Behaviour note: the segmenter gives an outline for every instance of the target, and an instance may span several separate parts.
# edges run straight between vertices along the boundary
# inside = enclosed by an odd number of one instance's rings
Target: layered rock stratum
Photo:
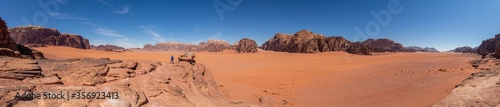
[[[75,34],[61,34],[57,29],[53,28],[47,28],[40,26],[18,26],[20,27],[9,28],[8,30],[10,34],[13,39],[17,44],[35,47],[52,46],[65,46],[83,49],[90,49],[90,47],[89,40],[82,37],[82,36]]]
[[[269,50],[282,52],[299,53],[313,53],[322,52],[339,51],[343,51],[348,52],[352,54],[370,55],[371,53],[370,49],[366,45],[359,43],[355,43],[351,42],[340,36],[336,37],[334,36],[326,37],[320,34],[314,34],[313,32],[306,30],[302,30],[294,34],[286,34],[278,33],[272,38],[265,42],[262,46],[262,50]]]
[[[170,106],[242,106],[242,103],[230,103],[213,79],[211,71],[202,64],[191,65],[186,62],[181,62],[174,64],[167,64],[154,61],[132,60],[112,60],[105,58],[98,59],[92,58],[82,58],[62,60],[34,60],[14,58],[12,57],[0,56],[0,63],[3,67],[0,70],[0,106],[109,106]],[[67,99],[16,99],[17,93],[24,93],[24,92],[37,94],[62,92],[72,94],[78,92],[114,92],[117,97],[97,99],[91,95],[92,99],[78,99],[71,95],[66,97]]]
[[[246,38],[241,39],[236,45],[235,43],[236,49],[236,51],[239,53],[254,53],[258,51],[257,48],[258,48],[257,44],[254,40]]]

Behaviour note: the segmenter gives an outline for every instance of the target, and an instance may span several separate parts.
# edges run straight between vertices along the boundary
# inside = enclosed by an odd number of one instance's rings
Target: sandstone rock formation
[[[257,44],[254,40],[246,38],[244,38],[240,40],[236,46],[237,47],[236,50],[238,53],[253,53],[257,52],[257,48],[258,48]]]
[[[434,105],[434,107],[500,107],[500,70],[491,70],[474,73],[460,84],[456,86],[450,94],[446,98]]]
[[[209,40],[206,42],[202,42],[198,44],[198,50],[200,51],[217,52],[221,52],[227,49],[230,49],[231,47],[229,43],[225,41],[221,40]]]
[[[0,63],[2,67],[0,73],[0,106],[93,106],[132,106],[136,107],[141,106],[243,106],[245,105],[230,103],[213,79],[211,71],[202,64],[191,65],[186,62],[181,62],[174,64],[166,64],[154,61],[126,60],[111,60],[107,58],[96,59],[94,58],[83,58],[63,60],[31,60],[0,56]],[[106,93],[111,92],[118,97],[111,98],[105,97],[102,99],[78,99],[69,95],[64,99],[60,100],[52,99],[15,99],[18,92],[22,94],[23,92],[41,94],[45,92],[71,94],[78,92],[102,92]]]
[[[404,46],[399,43],[394,42],[393,40],[387,39],[368,39],[360,43],[370,46],[371,50],[372,48],[374,52],[400,52],[404,51]]]
[[[278,33],[272,38],[265,42],[262,46],[262,50],[269,50],[282,52],[299,53],[314,53],[318,52],[341,51],[345,51],[354,54],[358,54],[367,55],[371,52],[367,46],[363,46],[363,44],[355,43],[357,44],[351,42],[340,36],[336,37],[334,36],[326,37],[320,34],[315,34],[312,32],[306,30],[302,30],[293,35],[287,34]]]
[[[17,44],[31,46],[35,47],[44,46],[52,46],[50,45],[59,46],[66,46],[83,49],[90,49],[89,40],[82,37],[82,36],[74,34],[61,34],[57,29],[53,28],[47,28],[39,26],[21,26],[19,27],[9,28],[10,35]]]
[[[10,36],[7,25],[6,25],[5,21],[1,19],[1,16],[0,18],[0,48],[4,48],[9,49],[13,51],[17,51],[16,44],[12,39]]]
[[[494,38],[486,39],[488,40],[483,40],[481,44],[476,51],[479,54],[483,54],[494,53],[496,48],[497,44],[500,43],[500,34],[496,34]]]
[[[9,34],[8,29],[5,22],[0,18],[0,55],[15,57],[25,58],[38,59],[43,59],[44,57],[42,53],[38,51],[31,48],[26,47],[22,45],[16,45],[16,43],[14,42]]]
[[[452,50],[450,50],[451,52],[466,53],[476,53],[476,49],[475,51],[474,48],[468,46],[464,46],[462,47],[458,47]]]
[[[423,48],[416,46],[407,46],[409,47],[404,47],[404,51],[407,52],[418,52],[416,51],[423,52],[440,52],[436,49],[431,47],[427,47]]]
[[[90,46],[91,48],[92,49],[104,51],[115,52],[123,52],[127,50],[125,48],[114,45],[107,44],[105,45],[100,45],[96,46],[92,45]]]

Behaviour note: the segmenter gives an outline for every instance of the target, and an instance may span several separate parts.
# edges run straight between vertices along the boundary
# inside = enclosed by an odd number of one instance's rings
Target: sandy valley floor
[[[242,102],[257,103],[261,97],[273,98],[278,102],[286,103],[292,106],[405,106],[412,107],[431,106],[442,99],[459,83],[475,71],[467,61],[480,58],[476,55],[457,53],[381,53],[370,56],[353,55],[342,52],[333,52],[313,54],[298,54],[264,51],[251,54],[235,54],[233,50],[219,53],[200,52],[196,54],[197,62],[204,64],[213,71],[214,79],[226,92],[230,99],[236,102]],[[44,53],[48,59],[61,59],[87,57],[119,59],[123,60],[130,59],[156,60],[164,62],[168,62],[170,55],[178,56],[182,53],[162,52],[128,52],[122,53],[75,49],[66,47],[42,47],[36,49]]]

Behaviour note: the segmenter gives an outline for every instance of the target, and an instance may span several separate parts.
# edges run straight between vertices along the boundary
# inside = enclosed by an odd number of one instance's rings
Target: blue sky
[[[293,34],[300,30],[305,29],[328,36],[342,36],[352,41],[363,40],[370,38],[389,38],[401,43],[406,46],[434,47],[441,51],[450,50],[459,46],[477,46],[484,40],[500,33],[500,0],[376,0],[251,0],[3,0],[0,9],[0,17],[7,21],[8,27],[23,26],[30,24],[56,28],[63,33],[79,34],[90,40],[91,44],[113,44],[129,48],[134,47],[141,47],[147,43],[154,44],[158,42],[174,42],[197,43],[211,39],[221,39],[232,43],[244,37],[254,39],[260,45],[279,32]],[[356,28],[366,35],[360,35]]]

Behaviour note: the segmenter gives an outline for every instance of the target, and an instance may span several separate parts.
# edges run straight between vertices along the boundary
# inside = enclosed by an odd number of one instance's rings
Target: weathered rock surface
[[[156,61],[116,60],[111,60],[107,58],[96,59],[94,58],[84,58],[61,60],[31,60],[0,56],[0,95],[0,106],[86,106],[132,106],[136,107],[141,106],[238,106],[246,106],[243,104],[231,104],[215,82],[210,70],[201,64],[192,65],[186,62],[181,62],[174,64],[163,64]],[[16,99],[15,95],[19,92],[21,94],[25,92],[38,94],[42,94],[45,92],[56,93],[97,92],[114,93],[118,97],[112,98],[104,97],[104,99],[78,99],[74,98],[61,100],[53,99]]]
[[[434,107],[500,107],[500,71],[496,70],[491,70],[474,73],[460,84],[455,87],[455,88],[446,98],[434,105]]]
[[[27,59],[21,59],[12,57],[0,56],[0,79],[9,79],[22,80],[26,78],[32,78],[34,77],[41,76],[41,68],[38,66],[36,61]]]
[[[399,43],[394,42],[393,40],[387,39],[368,39],[360,43],[367,45],[375,52],[400,52],[404,51],[404,46]]]
[[[113,52],[123,52],[128,51],[124,48],[119,46],[107,44],[105,45],[100,45],[96,46],[92,45],[90,46],[91,48],[92,49],[104,51]]]
[[[262,50],[269,50],[282,52],[299,53],[315,53],[319,52],[340,51],[344,51],[348,52],[352,54],[357,54],[368,55],[371,51],[367,46],[363,46],[364,44],[357,43],[353,43],[340,36],[336,37],[334,36],[326,37],[320,34],[315,34],[312,32],[306,30],[302,30],[293,35],[289,34],[284,34],[278,33],[272,38],[265,42],[262,46]]]
[[[53,28],[47,28],[39,26],[20,26],[18,27],[10,28],[7,30],[11,33],[10,34],[13,39],[17,44],[31,46],[35,47],[46,46],[66,46],[83,49],[90,49],[89,40],[82,37],[82,36],[74,34],[61,34],[57,29]]]
[[[244,38],[240,40],[236,46],[236,51],[239,53],[254,53],[258,51],[257,48],[258,48],[257,44],[254,40],[246,38]]]

